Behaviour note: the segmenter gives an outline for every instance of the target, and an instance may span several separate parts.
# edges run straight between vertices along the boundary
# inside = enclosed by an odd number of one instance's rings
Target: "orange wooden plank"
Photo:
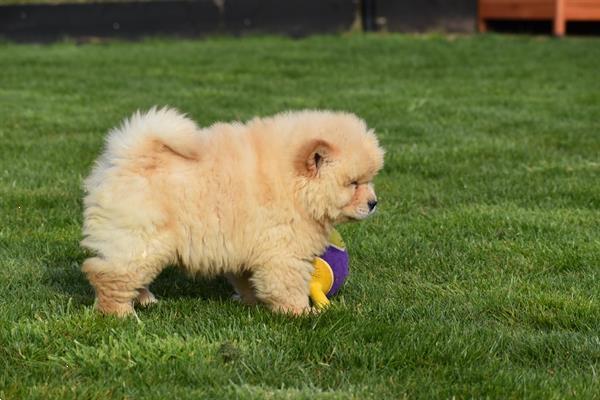
[[[478,9],[480,18],[515,19],[545,19],[552,18],[555,12],[554,5],[556,0],[480,0]]]
[[[486,19],[517,19],[540,20],[553,20],[553,31],[555,35],[560,36],[565,35],[566,21],[600,21],[600,0],[478,0],[478,25],[480,31],[486,31]]]
[[[518,19],[545,19],[552,18],[554,14],[554,8],[552,3],[548,4],[520,4],[516,2],[502,4],[498,3],[494,4],[490,4],[482,3],[479,9],[479,13],[482,18],[495,18]]]
[[[553,0],[479,0],[479,3],[492,4],[520,4],[524,5],[537,4],[550,4],[552,5],[556,2]],[[574,0],[576,1],[591,2],[595,2],[598,0]]]
[[[591,7],[600,7],[600,0],[567,0],[565,5],[573,5]]]
[[[565,16],[567,20],[600,20],[600,1],[586,0],[566,0],[565,5]]]

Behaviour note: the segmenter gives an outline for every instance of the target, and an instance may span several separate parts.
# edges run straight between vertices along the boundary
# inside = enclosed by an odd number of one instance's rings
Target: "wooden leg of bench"
[[[566,21],[563,19],[555,18],[553,22],[553,34],[558,37],[561,37],[565,35],[566,29]]]
[[[561,37],[565,35],[566,28],[566,24],[564,12],[564,0],[555,0],[555,13],[553,23],[553,34],[556,36]]]

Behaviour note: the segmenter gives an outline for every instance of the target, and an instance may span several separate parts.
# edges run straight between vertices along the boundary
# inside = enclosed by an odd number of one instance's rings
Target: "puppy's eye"
[[[357,181],[353,181],[349,184],[352,186],[356,187],[358,186],[358,182]]]

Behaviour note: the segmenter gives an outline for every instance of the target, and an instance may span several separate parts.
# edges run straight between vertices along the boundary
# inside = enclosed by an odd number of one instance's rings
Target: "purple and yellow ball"
[[[329,298],[337,293],[345,281],[349,273],[349,256],[341,236],[336,230],[333,230],[329,238],[329,244],[325,251],[320,257],[316,257],[313,263],[315,267],[310,285],[310,296],[314,306],[321,309],[327,307],[330,303]]]

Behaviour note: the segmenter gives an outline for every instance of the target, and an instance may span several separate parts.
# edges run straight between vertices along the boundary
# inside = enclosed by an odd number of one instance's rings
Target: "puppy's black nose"
[[[373,210],[376,206],[379,203],[375,200],[372,200],[368,202],[369,211],[373,211]]]

